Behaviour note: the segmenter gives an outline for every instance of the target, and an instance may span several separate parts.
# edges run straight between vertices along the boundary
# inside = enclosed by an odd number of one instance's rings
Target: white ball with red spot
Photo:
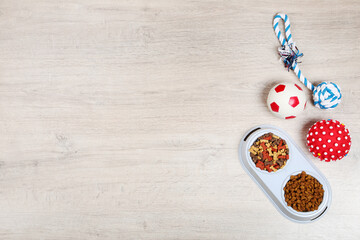
[[[281,83],[274,86],[270,91],[268,95],[267,101],[267,105],[270,111],[276,116],[283,119],[290,119],[294,118],[303,112],[306,107],[307,101],[306,96],[302,88],[298,84],[292,83]]]

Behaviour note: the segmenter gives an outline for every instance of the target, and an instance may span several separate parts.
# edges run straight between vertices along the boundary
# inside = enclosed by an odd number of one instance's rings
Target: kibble
[[[284,188],[285,200],[288,206],[290,206],[295,210],[299,212],[308,212],[312,211],[317,210],[323,199],[324,194],[324,190],[322,184],[318,183],[320,182],[312,176],[307,174],[303,171],[296,175],[292,175],[287,183]]]
[[[249,150],[251,159],[255,163],[256,167],[269,172],[275,172],[280,169],[284,167],[286,163],[289,158],[289,149],[287,145],[285,140],[284,140],[272,133],[267,133],[256,139],[256,140],[253,144]]]

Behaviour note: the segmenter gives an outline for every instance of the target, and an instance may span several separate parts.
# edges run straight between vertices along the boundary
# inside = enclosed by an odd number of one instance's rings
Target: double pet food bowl
[[[286,132],[276,127],[268,125],[260,125],[249,130],[242,139],[239,146],[239,158],[242,165],[245,170],[270,200],[280,213],[287,218],[295,222],[303,223],[312,222],[322,217],[327,211],[331,202],[331,188],[326,178],[304,154]],[[295,210],[285,202],[284,187],[292,175],[296,175],[302,172],[304,171],[318,180],[323,187],[324,191],[323,199],[317,210],[306,212],[299,212]],[[272,133],[285,140],[287,143],[289,150],[289,158],[283,168],[275,172],[269,172],[259,169],[251,159],[249,150],[255,141],[261,136],[268,133]]]

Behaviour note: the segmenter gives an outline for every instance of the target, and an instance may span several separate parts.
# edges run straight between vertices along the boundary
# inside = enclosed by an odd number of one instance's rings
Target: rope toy
[[[274,18],[273,22],[273,26],[275,33],[281,44],[281,47],[278,48],[280,58],[288,69],[292,69],[302,83],[309,89],[313,92],[313,98],[315,106],[321,109],[328,109],[335,108],[341,101],[342,95],[339,87],[335,83],[329,82],[323,82],[316,87],[309,81],[305,78],[298,66],[298,58],[302,57],[303,55],[298,49],[293,41],[292,36],[290,29],[290,23],[289,19],[287,15],[282,13],[278,13]],[[281,19],[284,20],[285,30],[286,40],[283,36],[279,28],[279,22]]]

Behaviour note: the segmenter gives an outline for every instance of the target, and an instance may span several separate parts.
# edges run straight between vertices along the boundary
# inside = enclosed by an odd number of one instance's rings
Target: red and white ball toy
[[[267,105],[271,112],[276,116],[283,119],[291,119],[295,117],[303,112],[306,106],[307,102],[306,96],[302,88],[298,84],[290,83],[280,83],[273,87],[270,91],[268,95],[267,101]]]
[[[309,150],[313,155],[321,160],[325,160],[326,162],[339,160],[348,154],[351,146],[351,138],[348,130],[345,125],[336,120],[323,120],[315,123],[309,130],[307,137],[307,143]]]

